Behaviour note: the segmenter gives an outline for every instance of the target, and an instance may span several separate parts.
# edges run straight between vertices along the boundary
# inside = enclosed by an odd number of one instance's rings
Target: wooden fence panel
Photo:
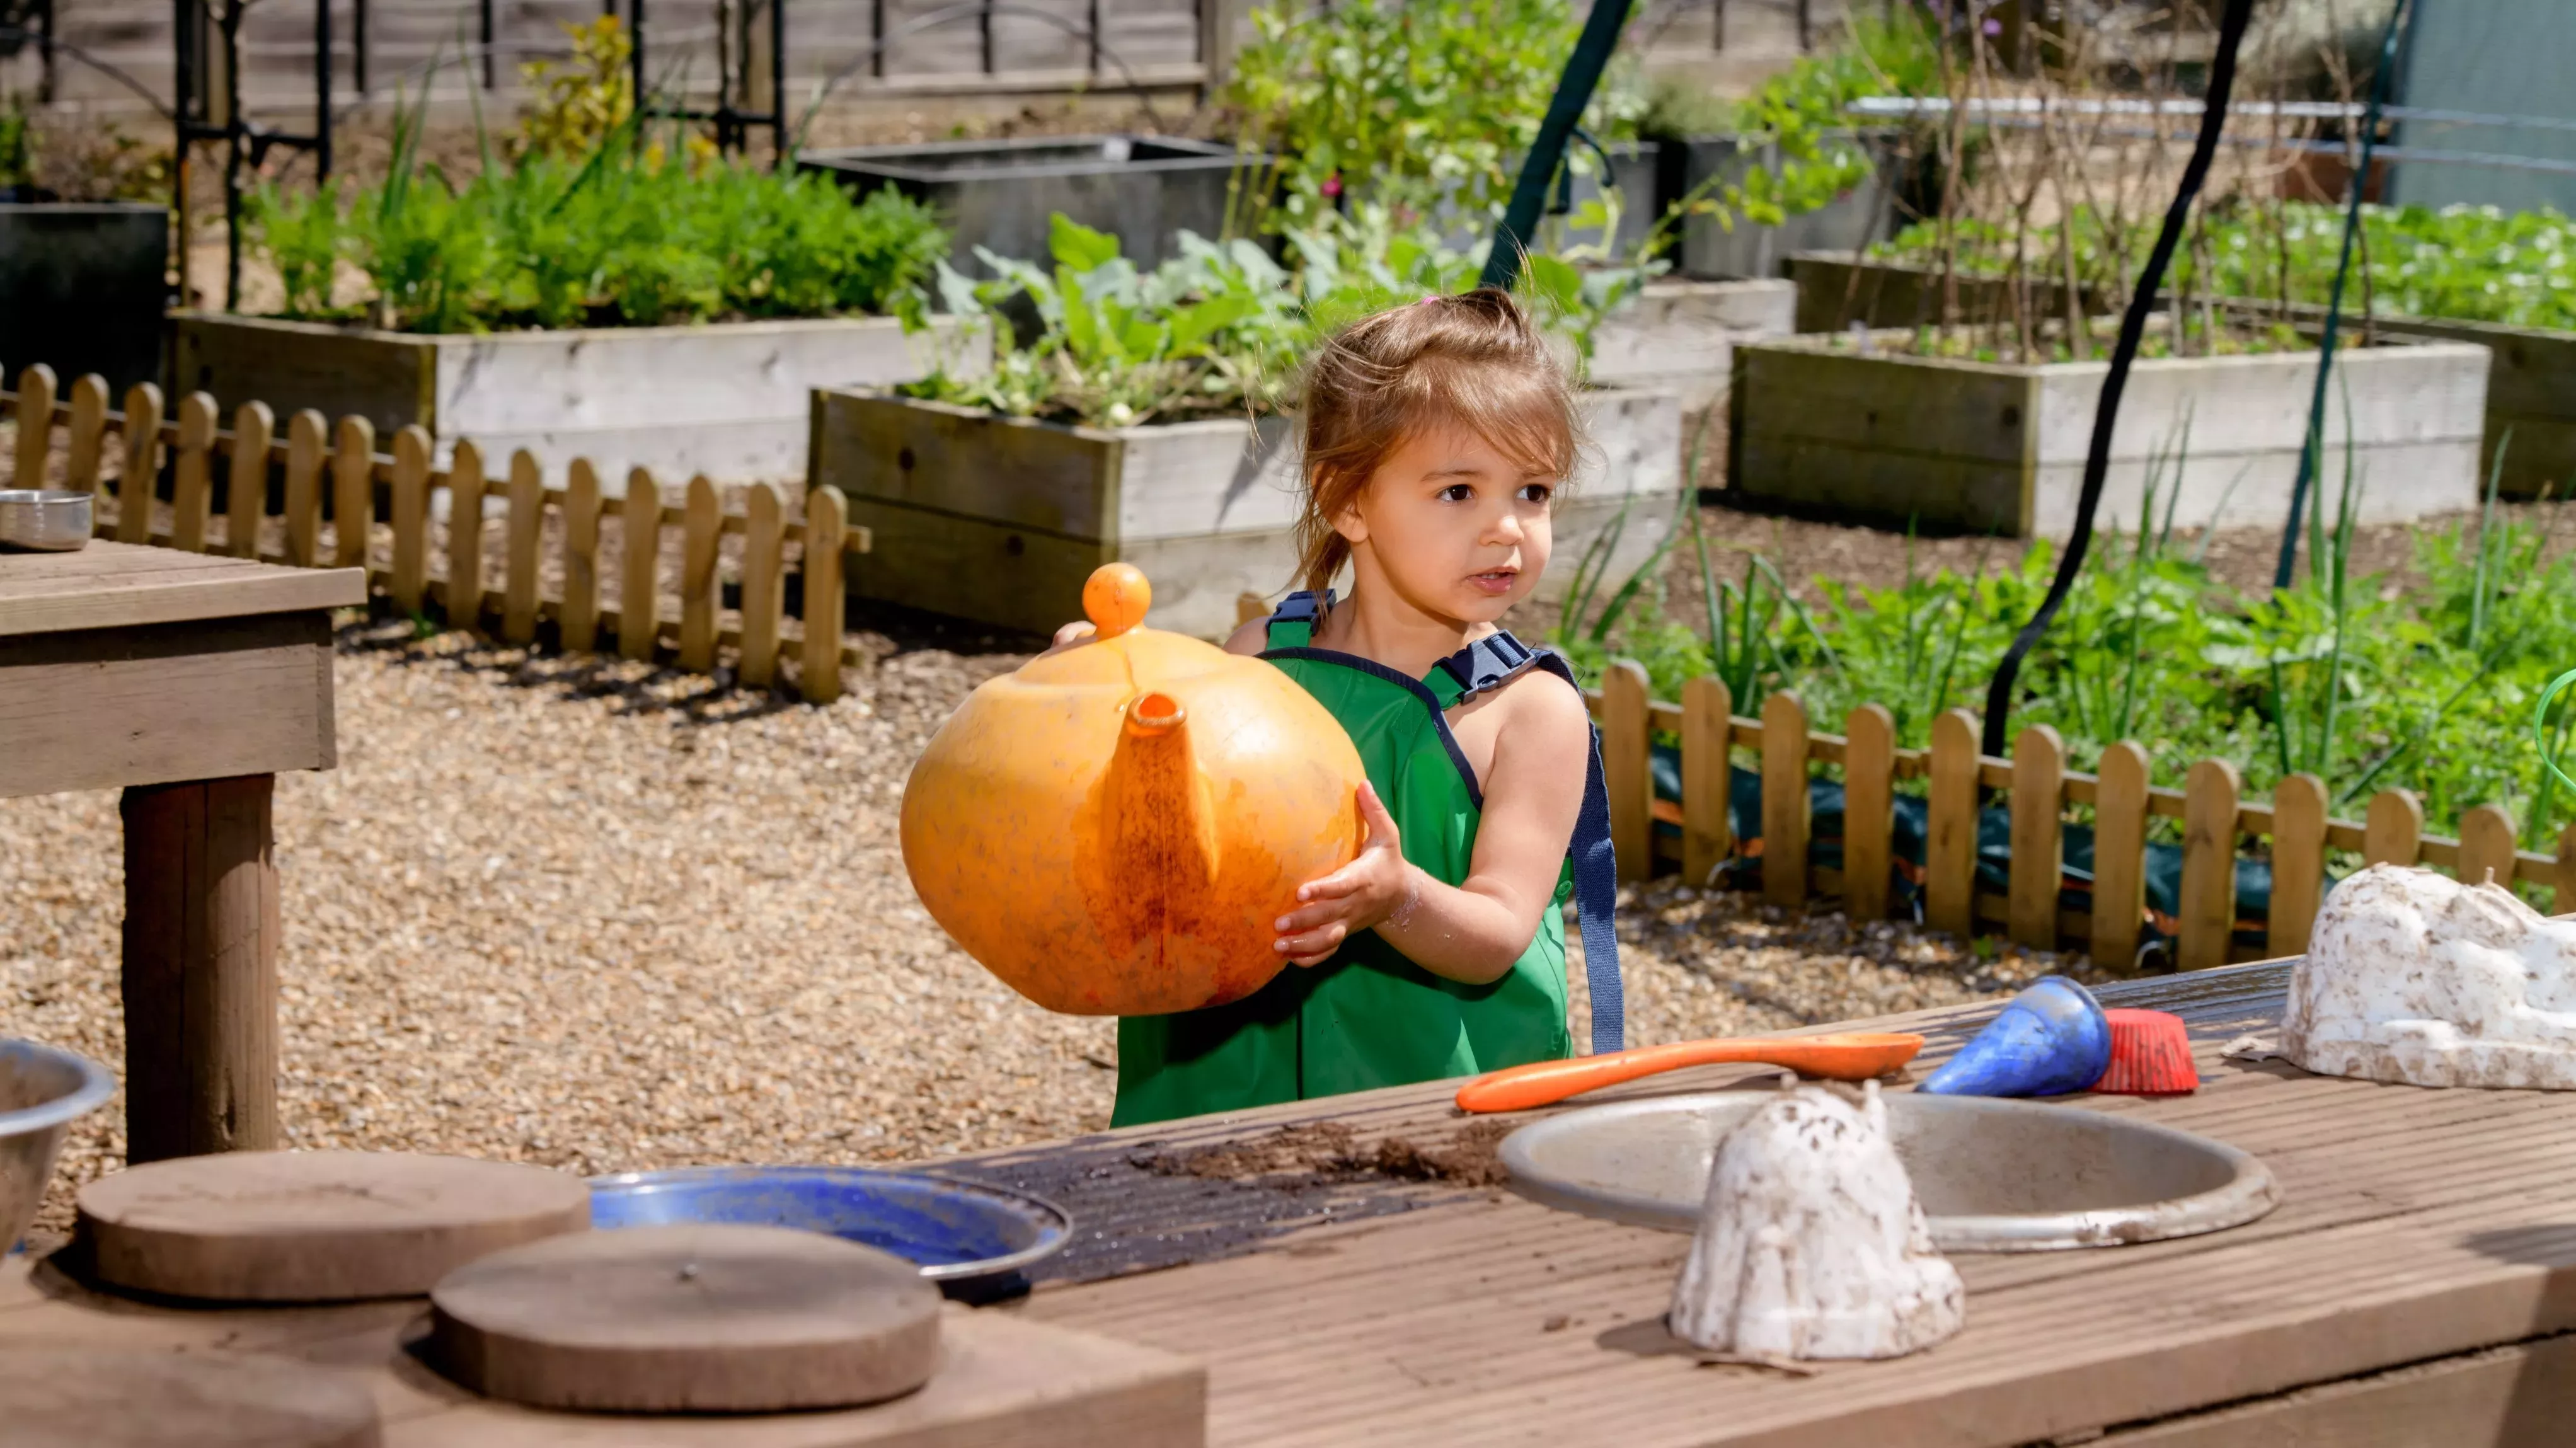
[[[446,537],[448,560],[445,606],[448,626],[479,633],[484,591],[482,577],[483,539],[483,503],[487,490],[487,477],[479,448],[470,440],[459,440],[454,450],[447,476],[449,507]]]
[[[2194,763],[2187,776],[2177,962],[2182,970],[2208,969],[2226,964],[2235,915],[2235,841],[2241,782],[2237,769],[2227,761],[2212,759]]]
[[[2516,875],[2516,826],[2510,814],[2499,805],[2483,804],[2466,811],[2459,823],[2459,858],[2456,877],[2463,883],[2472,885],[2489,881],[2510,890]]]
[[[2028,948],[2054,951],[2057,947],[2057,909],[2062,877],[2063,796],[2065,777],[2065,752],[2062,738],[2051,726],[2039,725],[2024,729],[2015,744],[2010,810],[2011,822],[2008,928],[2011,939]]]
[[[326,462],[329,439],[328,423],[321,412],[307,408],[296,413],[288,423],[288,459],[284,482],[284,526],[286,559],[292,566],[311,567],[320,564],[319,543],[322,477]]]
[[[430,437],[419,425],[408,425],[398,431],[395,439],[390,524],[393,536],[388,590],[395,610],[412,618],[422,614],[426,588],[428,499],[432,481]]]
[[[274,414],[265,403],[254,400],[243,404],[235,413],[234,435],[228,465],[226,553],[232,557],[254,559],[259,557],[259,537],[265,513],[268,471],[274,432]]]
[[[103,447],[110,399],[105,380],[96,374],[86,374],[74,381],[70,392],[71,414],[66,441],[66,486],[73,491],[99,492],[102,484]]]
[[[1643,881],[1652,875],[1652,792],[1648,677],[1642,667],[1630,660],[1614,661],[1603,674],[1601,744],[1617,876],[1623,882]]]
[[[1724,680],[1712,675],[1687,680],[1682,691],[1681,769],[1683,878],[1694,887],[1706,888],[1732,851],[1730,804],[1731,786],[1732,694]]]
[[[162,396],[156,384],[138,382],[126,395],[124,439],[125,450],[117,486],[119,513],[116,536],[121,543],[149,544],[152,507],[161,453]]]
[[[649,662],[655,659],[659,624],[658,570],[661,502],[659,486],[648,470],[638,467],[631,471],[621,507],[621,582],[618,635],[620,655],[626,659]]]
[[[367,565],[374,510],[373,477],[375,435],[372,423],[362,416],[344,416],[337,430],[337,448],[333,462],[334,563],[340,567],[363,567]]]
[[[34,363],[20,372],[14,415],[18,427],[12,486],[29,490],[43,488],[50,449],[57,380],[49,366]]]
[[[2310,773],[2296,773],[2281,780],[2275,787],[2272,808],[2272,882],[2267,924],[2267,954],[2278,957],[2305,953],[2321,898],[2326,863],[2328,798],[2323,780]]]
[[[2150,807],[2150,768],[2146,750],[2136,741],[2122,741],[2105,749],[2099,762],[2095,794],[2094,894],[2089,953],[2096,969],[2124,975],[2134,972],[2144,913],[2144,855]]]
[[[1974,909],[1978,815],[1979,738],[1975,716],[1961,707],[1936,716],[1931,731],[1929,817],[1927,845],[1926,924],[1965,940],[1975,935]]]
[[[2418,863],[2424,816],[2420,800],[2411,790],[2391,789],[2374,796],[2368,808],[2365,825],[2364,859],[2366,864],[2393,863],[2406,867]]]
[[[1844,761],[1845,789],[1844,860],[1845,912],[1853,922],[1883,919],[1888,915],[1891,884],[1895,753],[1895,733],[1892,715],[1884,706],[1872,703],[1855,707],[1846,717]]]
[[[173,519],[170,546],[179,551],[201,553],[205,548],[210,502],[212,462],[220,424],[216,402],[211,395],[201,391],[189,393],[179,407],[179,449],[174,468]]]
[[[541,600],[540,549],[545,498],[541,466],[530,452],[521,448],[513,453],[510,471],[504,557],[502,640],[524,646],[534,640]]]
[[[783,600],[781,561],[782,533],[781,506],[777,492],[766,484],[754,484],[748,491],[742,580],[739,680],[745,687],[767,689],[775,683]]]
[[[838,489],[825,485],[808,491],[803,555],[803,650],[800,686],[806,701],[821,704],[837,701],[842,691],[841,650],[845,601],[842,577],[842,551],[847,535],[847,504]]]
[[[1764,702],[1761,766],[1763,785],[1763,871],[1765,900],[1792,909],[1804,907],[1809,890],[1810,797],[1808,789],[1810,746],[1806,708],[1793,692],[1783,690],[1772,693]]]
[[[563,600],[559,617],[559,636],[563,649],[588,653],[596,648],[599,604],[598,557],[601,511],[600,485],[594,468],[586,458],[576,458],[569,464],[564,512],[563,566]]]
[[[701,473],[691,479],[686,494],[681,582],[681,630],[679,667],[692,673],[714,672],[720,597],[717,566],[723,518],[718,494],[712,481]]]

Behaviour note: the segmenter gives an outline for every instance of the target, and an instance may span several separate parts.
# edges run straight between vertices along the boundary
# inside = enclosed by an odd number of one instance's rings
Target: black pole
[[[331,115],[332,75],[330,0],[316,0],[314,35],[315,61],[315,128],[313,144],[317,170],[317,183],[328,182],[332,166],[332,119]]]
[[[2014,684],[2023,658],[2045,632],[2070,591],[2089,548],[2095,516],[2106,479],[2112,435],[2121,399],[2152,309],[2194,201],[2203,186],[2224,129],[2240,46],[2250,17],[2253,0],[2226,0],[2204,111],[2194,149],[2145,268],[2130,297],[2097,408],[2072,533],[2048,594],[2007,650],[1990,681],[1980,747],[1986,755],[2003,755]]]
[[[2334,361],[2341,307],[2374,156],[2381,113],[2396,66],[2399,38],[2410,9],[2407,0],[2398,0],[2384,31],[2378,70],[2373,78],[2364,125],[2359,168],[2352,179],[2336,274],[2332,283],[2322,335],[2314,394],[2277,561],[2273,586],[2275,593],[2289,589],[2294,571],[2300,527],[2312,481],[2322,461],[2321,454],[2329,375]]]
[[[1478,285],[1507,290],[1515,284],[1527,239],[1535,232],[1568,140],[1579,121],[1618,42],[1633,0],[1595,0],[1532,146],[1518,176],[1505,216],[1498,226]]]
[[[645,0],[630,0],[630,82],[632,104],[639,116],[645,113],[647,93],[645,78],[646,57]]]
[[[786,54],[784,12],[786,0],[767,0],[770,32],[769,61],[771,73],[770,123],[773,139],[774,165],[783,170],[789,163],[787,144]]]
[[[494,89],[496,82],[495,59],[496,28],[494,0],[478,0],[478,17],[481,59],[482,88],[487,91]]]
[[[368,0],[352,0],[352,59],[353,87],[362,99],[370,93],[368,58],[369,45],[368,32]]]
[[[226,159],[225,163],[226,275],[225,311],[237,311],[240,299],[241,164],[245,126],[240,110],[238,31],[243,0],[225,0],[225,12],[220,28],[225,72],[224,77]]]

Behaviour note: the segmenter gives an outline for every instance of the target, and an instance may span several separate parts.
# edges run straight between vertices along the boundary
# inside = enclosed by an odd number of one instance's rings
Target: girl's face
[[[1371,573],[1417,609],[1440,618],[1465,623],[1493,622],[1535,589],[1552,549],[1551,502],[1559,480],[1550,473],[1526,471],[1473,431],[1444,426],[1413,434],[1387,456],[1335,527],[1352,546],[1364,582]]]

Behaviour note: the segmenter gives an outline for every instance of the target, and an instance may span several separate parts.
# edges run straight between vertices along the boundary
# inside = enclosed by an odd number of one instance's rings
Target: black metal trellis
[[[724,0],[719,5],[718,102],[712,109],[691,107],[680,103],[654,104],[647,76],[647,0],[627,0],[632,84],[639,108],[647,115],[712,124],[718,146],[728,152],[746,148],[751,130],[768,130],[776,159],[783,165],[789,153],[789,123],[787,111],[785,0]],[[750,91],[752,41],[756,25],[765,25],[768,95],[765,108],[736,104]],[[615,16],[618,0],[603,0],[603,14]],[[492,0],[484,0],[487,31]]]
[[[240,280],[240,227],[243,165],[260,168],[271,149],[282,146],[314,155],[318,180],[328,180],[332,164],[330,0],[314,0],[314,123],[309,135],[276,131],[245,118],[240,103],[240,27],[249,0],[174,0],[175,63],[171,112],[175,134],[172,188],[183,284],[190,218],[188,187],[195,144],[210,141],[224,143],[224,210],[227,232],[225,310],[238,304]]]

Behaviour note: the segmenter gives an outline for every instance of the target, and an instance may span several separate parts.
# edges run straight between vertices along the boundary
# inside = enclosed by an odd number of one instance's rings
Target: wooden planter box
[[[551,471],[586,456],[613,493],[639,465],[678,482],[700,472],[720,482],[794,479],[804,473],[809,389],[825,385],[885,385],[918,378],[947,352],[955,365],[982,367],[988,354],[980,334],[942,317],[930,332],[908,335],[893,318],[763,321],[671,327],[422,335],[190,311],[175,313],[175,377],[179,391],[210,391],[228,416],[242,402],[261,399],[277,410],[281,427],[290,412],[311,407],[330,417],[364,415],[383,437],[408,424],[428,429],[443,461],[457,439],[470,436],[496,464],[525,447]]]
[[[1788,218],[1778,226],[1759,226],[1739,219],[1731,231],[1710,215],[1685,218],[1677,263],[1683,275],[1706,279],[1780,277],[1794,253],[1810,250],[1858,250],[1893,233],[1899,205],[1920,187],[1910,184],[1900,153],[1899,132],[1853,132],[1878,159],[1878,173],[1817,210]],[[1757,166],[1776,163],[1776,144],[1729,135],[1663,141],[1668,206],[1718,175],[1737,179]]]
[[[31,363],[50,366],[66,393],[77,376],[101,374],[115,399],[136,383],[162,380],[163,319],[169,300],[169,212],[156,204],[0,203],[0,358],[13,374]]]
[[[1292,586],[1296,508],[1295,440],[1291,422],[1220,419],[1109,430],[1021,420],[864,389],[817,389],[812,398],[812,483],[838,487],[849,498],[850,522],[873,530],[874,553],[849,573],[852,594],[1029,632],[1047,632],[1080,615],[1081,584],[1100,563],[1122,560],[1138,564],[1154,583],[1153,626],[1217,638],[1235,627],[1237,599],[1247,592],[1276,598]],[[1597,453],[1558,512],[1555,559],[1541,593],[1563,588],[1583,547],[1629,505],[1611,577],[1642,560],[1671,527],[1680,484],[1681,397],[1668,388],[1593,393],[1591,424]]]
[[[1749,498],[1903,525],[2017,536],[2065,537],[2071,524],[2106,362],[2012,365],[1891,355],[1910,333],[1872,333],[1876,355],[1861,355],[1840,337],[1794,337],[1739,346],[1733,401],[1731,486]],[[2188,417],[2191,445],[2179,473],[2178,525],[2279,527],[2286,512],[2315,381],[2316,356],[2302,354],[2141,360],[2131,374],[2117,428],[2098,525],[2134,530],[2151,455],[2174,446]],[[2335,367],[2337,394],[2348,392],[2363,522],[2399,521],[2475,507],[2484,482],[2478,466],[2489,361],[2486,347],[2427,341],[2350,352]],[[2341,486],[2346,410],[2339,394],[2331,405],[2321,483],[2330,491]]]
[[[2499,489],[2506,497],[2567,496],[2576,479],[2576,332],[2462,320],[2379,317],[2371,324],[2379,334],[2485,346],[2491,353],[2480,478],[2508,437]],[[1912,327],[1939,315],[1938,274],[1920,266],[1860,259],[1850,252],[1810,252],[1792,258],[1790,275],[1797,289],[1796,330],[1802,333],[1840,331],[1856,319],[1871,327]],[[1993,278],[1958,277],[1961,315],[1973,322],[2007,315],[2006,284]],[[2063,314],[2063,288],[2034,285],[2034,302],[2053,317]],[[2290,315],[2304,322],[2322,320],[2322,306],[2292,306]],[[2090,312],[2107,312],[2099,297],[2087,297]],[[2276,303],[2236,303],[2272,310]],[[2344,326],[2358,325],[2348,314]]]
[[[1680,392],[1685,411],[1695,413],[1722,399],[1729,383],[1734,347],[1740,342],[1790,332],[1796,291],[1787,280],[1702,281],[1668,278],[1650,282],[1641,295],[1604,320],[1595,335],[1595,350],[1587,375],[1594,385],[1609,388],[1669,388]]]

